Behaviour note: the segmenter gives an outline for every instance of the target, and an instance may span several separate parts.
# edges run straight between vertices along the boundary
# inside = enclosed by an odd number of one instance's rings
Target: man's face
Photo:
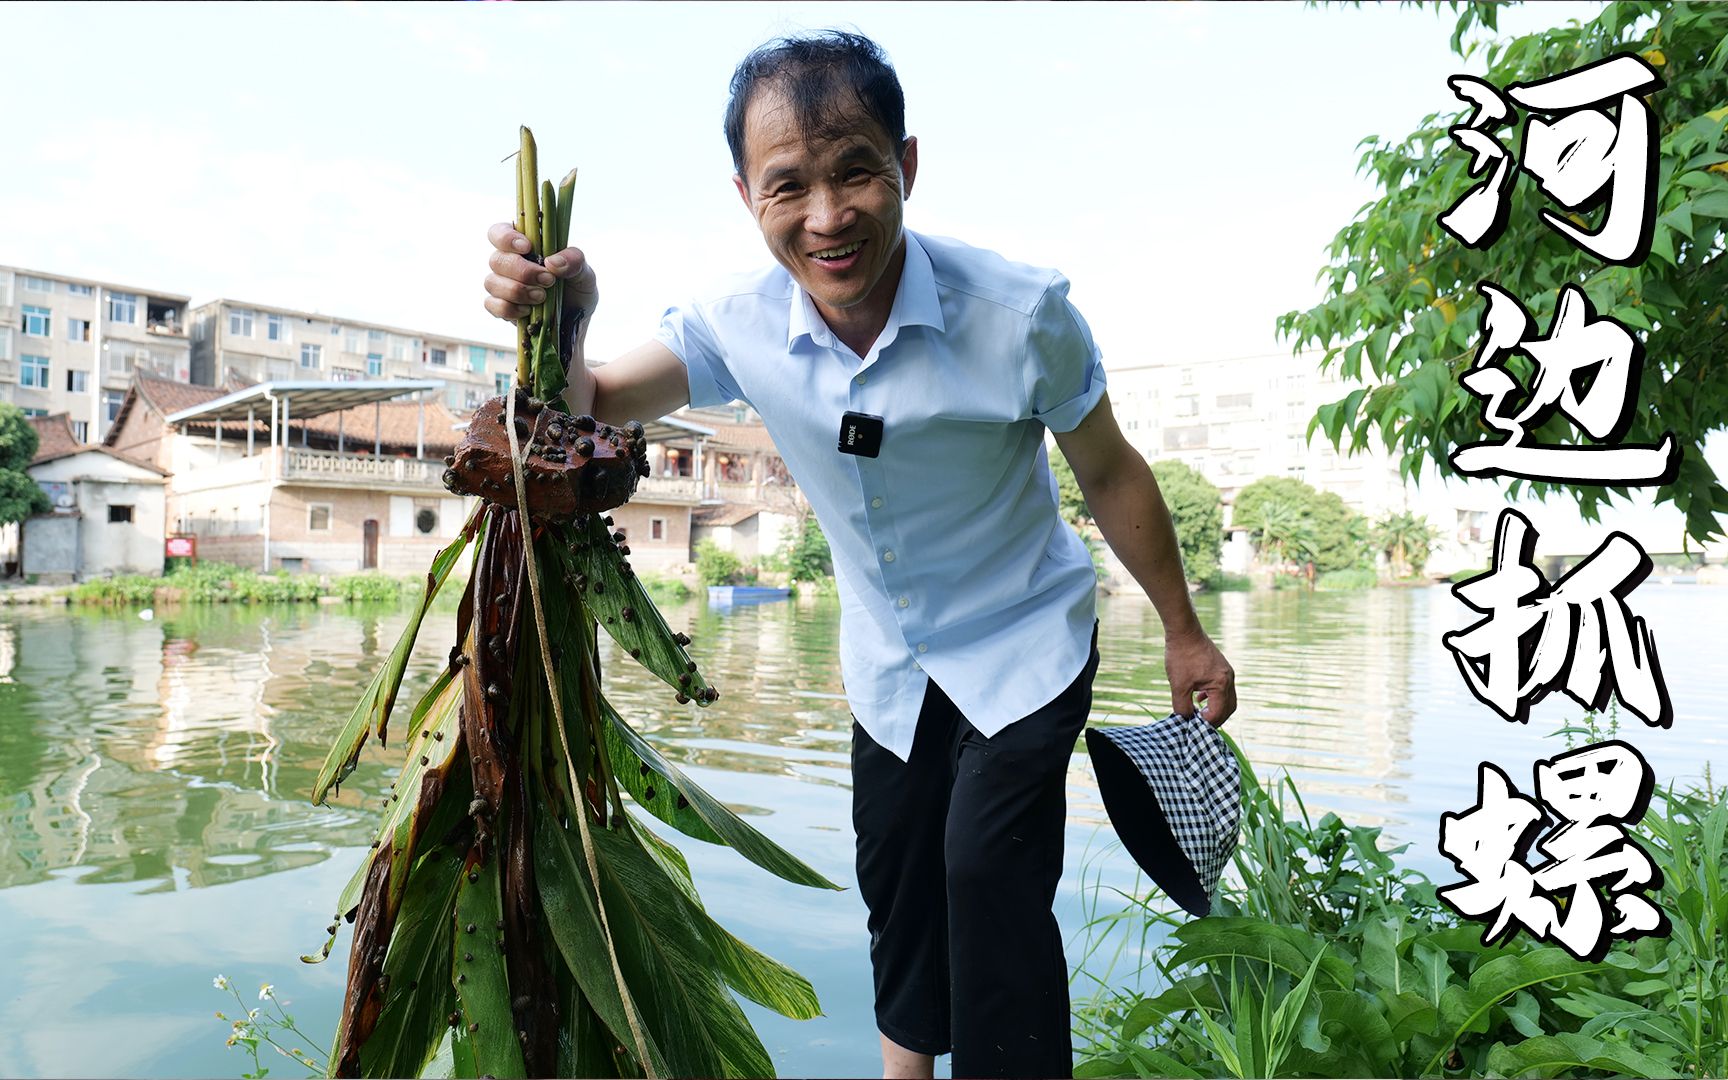
[[[916,174],[916,141],[908,138],[903,160],[897,160],[890,137],[859,108],[856,123],[843,137],[807,144],[781,89],[772,86],[761,89],[747,109],[744,128],[744,176],[734,176],[739,193],[755,217],[772,254],[811,296],[826,317],[872,299],[885,319],[898,281],[884,278],[901,246],[903,206]]]

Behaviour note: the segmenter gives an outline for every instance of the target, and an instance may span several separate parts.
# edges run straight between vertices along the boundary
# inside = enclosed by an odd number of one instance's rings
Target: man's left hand
[[[1200,699],[1199,715],[1214,727],[1222,726],[1236,710],[1236,695],[1233,668],[1203,630],[1197,629],[1189,633],[1165,636],[1165,670],[1172,693],[1172,708],[1175,713],[1186,716],[1196,712],[1196,699]]]

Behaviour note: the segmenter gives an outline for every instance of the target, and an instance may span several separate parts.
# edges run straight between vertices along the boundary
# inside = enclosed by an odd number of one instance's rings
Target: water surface
[[[180,608],[146,622],[130,612],[0,608],[0,949],[9,975],[0,991],[0,1063],[14,1076],[234,1076],[250,1067],[211,1012],[235,1005],[210,985],[220,971],[250,998],[268,980],[315,1039],[327,1043],[339,1007],[348,940],[320,967],[296,959],[319,946],[339,891],[365,854],[399,751],[372,747],[329,807],[311,807],[307,795],[335,731],[406,623],[406,612],[393,608],[305,606]],[[841,695],[832,600],[713,610],[698,600],[664,609],[724,695],[712,709],[682,706],[608,642],[604,665],[611,700],[700,784],[847,891],[836,893],[790,886],[726,850],[678,836],[708,908],[724,926],[812,979],[826,1015],[798,1023],[743,1002],[782,1075],[879,1075],[864,911],[855,887],[850,817],[849,714]],[[1440,813],[1474,803],[1477,762],[1492,759],[1527,788],[1532,761],[1565,748],[1548,734],[1582,710],[1564,697],[1538,705],[1526,726],[1501,721],[1470,697],[1439,636],[1470,621],[1445,589],[1385,589],[1359,593],[1235,593],[1198,598],[1201,616],[1238,671],[1242,707],[1229,727],[1265,778],[1287,768],[1312,810],[1385,827],[1419,870],[1453,881],[1434,845]],[[1677,713],[1671,731],[1622,726],[1665,782],[1728,766],[1728,680],[1718,643],[1728,621],[1717,589],[1646,583],[1630,602],[1652,625]],[[1101,659],[1092,722],[1134,724],[1167,712],[1159,620],[1144,598],[1101,600]],[[1145,887],[1111,836],[1084,753],[1070,766],[1068,848],[1057,912],[1077,962],[1087,910],[1120,908],[1110,891]],[[430,685],[448,648],[453,616],[435,610],[407,671],[403,702]],[[275,1075],[300,1075],[278,1058]]]

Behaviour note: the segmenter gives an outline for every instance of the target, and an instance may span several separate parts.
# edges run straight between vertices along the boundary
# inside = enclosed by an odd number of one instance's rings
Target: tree
[[[1151,467],[1174,525],[1186,575],[1189,580],[1205,580],[1218,569],[1222,542],[1222,522],[1221,497],[1217,488],[1195,469],[1178,460],[1163,460],[1153,463]]]
[[[20,522],[34,514],[50,512],[51,505],[44,490],[24,472],[39,448],[39,437],[21,409],[9,403],[0,402],[0,525]]]
[[[786,559],[791,581],[815,582],[833,575],[832,555],[829,544],[814,515],[807,513],[802,520],[797,531],[790,541]]]
[[[1643,332],[1646,357],[1626,442],[1651,443],[1672,430],[1685,453],[1675,482],[1656,490],[1657,501],[1672,501],[1685,516],[1688,535],[1701,541],[1721,533],[1714,514],[1728,511],[1728,494],[1701,455],[1704,436],[1728,424],[1728,385],[1716,361],[1728,338],[1728,257],[1724,257],[1728,196],[1728,5],[1609,2],[1595,19],[1487,44],[1488,80],[1497,87],[1557,75],[1620,52],[1636,52],[1658,70],[1666,86],[1648,98],[1656,112],[1659,168],[1653,176],[1658,214],[1648,259],[1636,267],[1609,264],[1565,239],[1538,216],[1556,207],[1526,174],[1513,179],[1505,232],[1486,250],[1468,249],[1440,228],[1436,218],[1481,178],[1467,174],[1471,156],[1453,143],[1446,130],[1470,112],[1438,85],[1435,100],[1454,111],[1428,115],[1415,132],[1397,143],[1369,137],[1358,167],[1376,179],[1384,193],[1335,236],[1318,278],[1326,283],[1323,303],[1281,316],[1277,325],[1295,349],[1324,348],[1320,367],[1365,384],[1319,409],[1310,424],[1339,448],[1363,449],[1372,437],[1399,454],[1402,475],[1415,479],[1426,461],[1449,477],[1451,448],[1498,436],[1483,424],[1481,403],[1458,384],[1476,352],[1485,300],[1477,284],[1490,280],[1525,304],[1537,326],[1547,328],[1564,284],[1581,286],[1596,311]],[[1451,45],[1464,58],[1481,46],[1464,40],[1477,27],[1496,30],[1496,5],[1473,1],[1460,7]],[[1599,504],[1627,489],[1564,485],[1587,520],[1599,520]],[[1580,435],[1558,411],[1529,435],[1542,443],[1576,443]],[[1516,125],[1498,133],[1505,146],[1518,148]],[[1521,382],[1531,371],[1521,356],[1512,363]],[[1531,489],[1546,497],[1557,485],[1532,482]],[[1601,219],[1574,216],[1577,224],[1594,230]]]
[[[1232,525],[1249,529],[1257,535],[1261,533],[1266,508],[1274,504],[1288,504],[1305,522],[1312,547],[1311,555],[1319,571],[1332,571],[1352,568],[1362,563],[1364,531],[1359,524],[1360,517],[1335,493],[1321,493],[1306,483],[1291,477],[1263,477],[1243,487],[1233,505]]]
[[[1264,504],[1259,515],[1257,533],[1260,550],[1270,561],[1281,565],[1295,558],[1301,560],[1313,559],[1316,547],[1314,531],[1309,521],[1297,504],[1289,501],[1274,500]]]
[[[1395,578],[1421,572],[1429,556],[1432,544],[1439,534],[1426,517],[1408,511],[1389,515],[1375,525],[1373,535],[1375,546],[1388,554]]]
[[[1057,480],[1058,488],[1059,514],[1071,524],[1080,527],[1091,523],[1092,519],[1083,494],[1071,467],[1059,448],[1053,445],[1049,449],[1050,467]]]

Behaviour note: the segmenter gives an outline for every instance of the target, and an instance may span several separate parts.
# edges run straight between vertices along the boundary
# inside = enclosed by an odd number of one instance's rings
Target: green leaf
[[[705,910],[690,888],[681,887],[679,895],[684,907],[682,916],[697,932],[712,954],[716,970],[727,983],[746,998],[791,1019],[806,1020],[822,1015],[819,1002],[810,981],[796,971],[756,950],[720,926]],[[661,841],[638,823],[626,816],[626,821],[645,847]],[[688,867],[682,867],[686,884],[688,880]]]
[[[1710,191],[1691,200],[1686,207],[1693,216],[1706,216],[1721,219],[1728,219],[1728,191]]]
[[[601,707],[611,730],[617,732],[639,761],[646,763],[689,801],[689,807],[720,840],[763,869],[793,883],[837,890],[841,888],[756,830],[687,777],[682,771],[664,758],[602,699]],[[667,821],[675,827],[681,827],[681,818],[675,816]]]
[[[337,786],[356,768],[359,754],[370,732],[375,731],[381,743],[385,741],[388,720],[411,652],[424,617],[469,540],[466,527],[454,542],[437,553],[427,576],[427,587],[402,634],[383,666],[377,672],[332,746],[315,782],[312,794],[313,805],[322,805],[330,788]]]
[[[571,577],[580,573],[588,583],[582,599],[596,620],[626,652],[641,652],[637,662],[675,689],[704,705],[697,691],[709,686],[683,647],[679,645],[636,574],[622,574],[622,558],[601,516],[590,514],[586,531],[576,535],[576,546],[558,545]],[[632,613],[628,620],[623,616],[626,608]],[[689,680],[680,684],[680,675]]]
[[[396,919],[385,964],[388,983],[375,1031],[360,1047],[361,1076],[374,1077],[420,1076],[450,1029],[446,1019],[456,1000],[449,978],[455,917],[454,908],[462,861],[458,855],[442,854],[421,859],[411,874]]]
[[[1598,1070],[1638,1077],[1661,1077],[1671,1075],[1672,1071],[1658,1060],[1627,1047],[1591,1039],[1572,1033],[1551,1036],[1543,1035],[1512,1045],[1496,1045],[1489,1053],[1486,1064],[1490,1073],[1511,1077],[1534,1076],[1554,1076],[1565,1070],[1579,1068]]]
[[[1548,982],[1556,982],[1576,976],[1594,974],[1608,969],[1608,964],[1579,962],[1561,949],[1544,947],[1523,953],[1501,955],[1487,961],[1471,973],[1468,986],[1448,985],[1440,999],[1441,1029],[1454,1044],[1467,1032],[1487,1031],[1487,1014],[1494,1005],[1522,989]],[[1436,1054],[1423,1072],[1431,1072],[1438,1066],[1440,1054]]]
[[[578,984],[582,997],[634,1059],[637,1051],[607,947],[585,856],[580,850],[580,838],[551,820],[547,813],[537,817],[534,841],[536,880],[551,935]],[[664,1076],[674,1072],[658,1042],[657,1027],[644,1022],[644,1033],[656,1074]],[[638,1011],[645,1007],[642,1000],[634,999]],[[618,918],[608,909],[609,918]]]
[[[1528,1038],[1533,1038],[1544,1033],[1540,1023],[1540,1006],[1535,996],[1526,990],[1521,990],[1508,1001],[1503,1004],[1508,1020],[1518,1032]]]
[[[1210,965],[1219,972],[1229,971],[1230,961],[1241,961],[1253,965],[1268,965],[1281,969],[1300,979],[1318,957],[1320,973],[1337,987],[1351,988],[1355,976],[1349,965],[1330,951],[1324,942],[1297,929],[1248,918],[1211,917],[1185,924],[1172,933],[1182,943],[1168,960],[1170,967]]]
[[[445,969],[456,990],[460,1015],[478,1073],[504,1077],[523,1077],[527,1071],[518,1037],[504,955],[494,943],[498,935],[497,926],[502,918],[498,856],[494,854],[482,863],[458,869],[451,966]],[[478,876],[470,883],[471,872]]]

